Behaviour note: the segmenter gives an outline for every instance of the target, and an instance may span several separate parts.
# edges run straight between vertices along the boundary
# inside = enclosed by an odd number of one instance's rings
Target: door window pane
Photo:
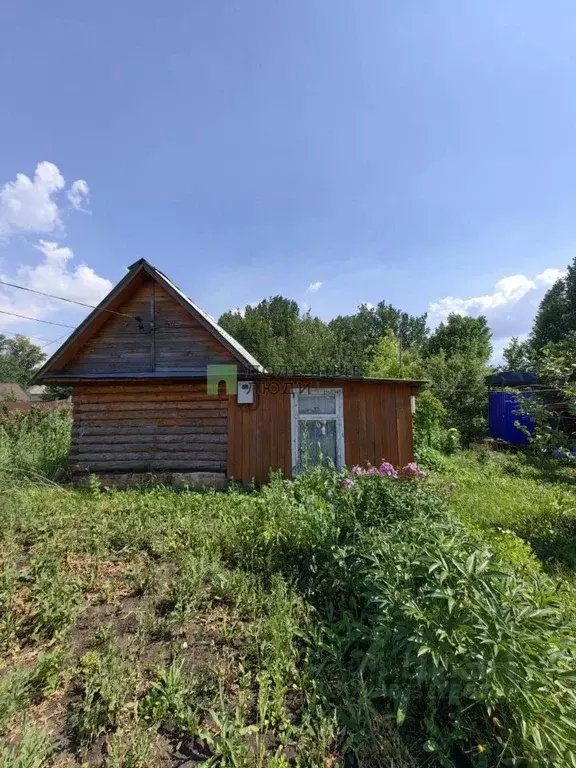
[[[331,419],[326,420],[305,420],[299,421],[299,450],[300,470],[304,470],[308,467],[320,464],[327,464],[331,462],[337,466],[336,420]]]

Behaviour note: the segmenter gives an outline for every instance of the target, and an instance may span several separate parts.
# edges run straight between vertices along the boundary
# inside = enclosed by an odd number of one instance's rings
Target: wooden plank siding
[[[343,389],[343,405],[345,456],[346,465],[364,464],[367,460],[377,465],[383,458],[400,467],[413,460],[412,423],[410,396],[416,391],[410,383],[333,380],[301,381],[300,385],[321,388],[337,387]],[[285,477],[292,477],[292,429],[290,393],[281,391],[286,386],[284,381],[271,379],[260,389],[252,406],[238,405],[235,398],[231,398],[229,404],[229,431],[227,476],[243,482],[263,483],[269,479],[270,469],[281,469]],[[270,385],[273,380],[278,385],[279,393]]]
[[[77,349],[73,357],[60,372],[67,374],[145,373],[150,372],[171,373],[189,373],[193,375],[205,375],[207,364],[236,363],[235,357],[179,303],[150,277],[142,281],[130,298],[121,304],[116,311],[123,314],[110,314],[94,336]]]
[[[146,472],[163,471],[186,472],[208,471],[225,473],[228,449],[228,397],[224,395],[206,395],[206,381],[189,384],[150,381],[136,383],[75,385],[73,392],[74,416],[70,457],[70,467],[73,473],[108,471],[121,472]]]

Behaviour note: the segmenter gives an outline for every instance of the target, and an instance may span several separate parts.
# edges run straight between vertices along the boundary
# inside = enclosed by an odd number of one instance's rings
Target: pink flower
[[[410,462],[402,468],[402,473],[404,476],[418,478],[422,478],[426,477],[426,473],[414,462]]]
[[[354,481],[350,478],[345,478],[342,484],[344,488],[349,489],[354,485]]]
[[[383,460],[379,468],[379,474],[383,476],[394,478],[394,479],[398,477],[398,473],[392,464]]]

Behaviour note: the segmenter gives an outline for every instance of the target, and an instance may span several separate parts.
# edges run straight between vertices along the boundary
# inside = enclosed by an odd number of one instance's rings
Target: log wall
[[[161,471],[188,472],[209,471],[217,473],[226,471],[228,431],[228,396],[206,396],[206,384],[163,383],[151,381],[131,384],[88,384],[75,386],[73,395],[74,413],[70,459],[70,469],[75,473],[114,471],[119,472],[146,472]]]

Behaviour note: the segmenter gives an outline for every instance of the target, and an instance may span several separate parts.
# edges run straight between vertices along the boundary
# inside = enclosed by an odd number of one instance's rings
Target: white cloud
[[[321,287],[324,284],[320,281],[315,281],[317,282],[313,282],[308,286],[307,293],[314,293],[318,291]]]
[[[82,205],[89,203],[89,188],[87,183],[84,179],[80,179],[73,182],[70,188],[67,192],[67,197],[73,208],[77,210],[83,210]]]
[[[99,275],[91,268],[83,264],[73,266],[69,263],[73,258],[73,253],[70,248],[61,246],[54,242],[40,240],[36,247],[44,256],[43,260],[35,266],[25,265],[20,266],[14,275],[0,275],[0,279],[32,289],[92,305],[98,304],[112,288],[112,283]],[[74,309],[86,312],[82,307],[24,291],[3,287],[0,291],[0,309],[40,319],[47,319],[56,311],[64,309]],[[0,328],[27,322],[7,315],[0,315]],[[34,332],[39,327],[34,323]]]
[[[370,302],[365,302],[361,305],[367,308],[365,309],[371,310],[375,308],[375,305]]]
[[[5,240],[16,234],[38,233],[42,234],[58,232],[63,230],[58,197],[65,186],[65,180],[58,167],[50,162],[44,161],[37,164],[33,179],[22,173],[18,173],[15,180],[7,182],[0,188],[0,239]],[[68,193],[68,198],[74,208],[80,208],[82,203],[88,201],[89,189],[86,181],[81,179],[73,182]]]
[[[521,274],[504,277],[496,283],[492,293],[465,299],[449,296],[429,304],[428,310],[432,318],[438,320],[445,320],[450,313],[465,315],[489,314],[502,308],[510,308],[519,302],[525,297],[539,288],[548,288],[557,280],[565,275],[565,271],[555,268],[548,268],[532,279]]]

